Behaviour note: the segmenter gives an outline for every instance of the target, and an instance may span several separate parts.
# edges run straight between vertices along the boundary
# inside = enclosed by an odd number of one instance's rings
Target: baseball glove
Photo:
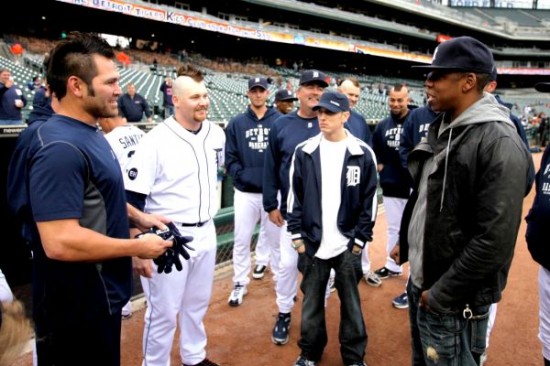
[[[144,233],[139,234],[138,237],[146,233],[153,233],[159,236],[165,240],[173,240],[173,246],[169,248],[161,255],[153,260],[157,267],[157,272],[169,274],[172,270],[174,265],[178,271],[181,271],[183,267],[181,262],[180,255],[187,261],[190,257],[188,250],[195,250],[187,244],[192,241],[194,237],[186,236],[182,236],[178,229],[173,223],[169,223],[166,230],[160,230],[159,228],[155,227]]]

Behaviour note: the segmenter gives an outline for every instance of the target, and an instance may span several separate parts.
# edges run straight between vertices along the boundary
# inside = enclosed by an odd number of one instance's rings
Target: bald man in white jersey
[[[178,76],[173,85],[174,114],[149,132],[142,138],[130,163],[128,173],[125,178],[128,200],[148,212],[161,214],[172,220],[183,236],[193,236],[191,258],[186,262],[182,257],[183,269],[179,272],[175,268],[169,273],[157,273],[156,265],[150,261],[134,261],[134,267],[142,276],[147,277],[149,285],[143,340],[143,366],[167,366],[171,364],[170,356],[175,330],[179,325],[180,333],[179,346],[181,362],[184,366],[218,366],[206,357],[207,336],[202,319],[207,311],[212,289],[216,255],[216,234],[213,218],[219,208],[216,189],[217,183],[217,171],[223,162],[225,135],[220,127],[206,120],[209,103],[208,94],[201,72],[186,64],[178,72]]]

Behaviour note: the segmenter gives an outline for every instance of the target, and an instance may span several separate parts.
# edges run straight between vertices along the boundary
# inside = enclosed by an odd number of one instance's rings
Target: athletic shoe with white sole
[[[407,309],[409,305],[408,304],[408,297],[406,292],[405,292],[393,299],[392,303],[395,308],[400,309]]]
[[[294,366],[316,366],[316,362],[314,361],[308,360],[306,357],[302,356],[298,357],[298,358],[294,364]]]
[[[272,342],[278,345],[283,345],[287,343],[289,339],[289,330],[291,319],[291,313],[279,313],[272,334]]]
[[[364,279],[367,284],[373,287],[378,287],[382,285],[382,281],[381,280],[374,272],[370,271],[364,274]]]
[[[243,297],[247,294],[247,290],[246,286],[236,283],[228,299],[228,302],[230,306],[237,306],[241,305],[243,301]]]
[[[386,279],[390,277],[397,277],[402,275],[402,272],[397,272],[389,270],[387,267],[382,267],[374,272],[381,280]]]
[[[267,267],[264,265],[256,265],[253,271],[252,277],[258,280],[263,278]]]

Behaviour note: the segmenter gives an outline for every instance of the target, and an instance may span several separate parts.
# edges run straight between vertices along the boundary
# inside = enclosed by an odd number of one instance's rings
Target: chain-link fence
[[[231,265],[232,254],[234,239],[234,214],[233,207],[227,207],[220,210],[220,211],[216,216],[214,220],[216,226],[217,236],[217,250],[216,267],[217,269]],[[251,251],[254,252],[258,234],[259,226],[257,226],[252,237]]]

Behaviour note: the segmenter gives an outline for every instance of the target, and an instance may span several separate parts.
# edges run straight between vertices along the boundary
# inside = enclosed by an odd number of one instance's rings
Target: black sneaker
[[[263,278],[265,274],[266,268],[266,266],[264,265],[256,265],[253,272],[252,276],[254,279],[258,279],[258,280]]]
[[[211,361],[207,358],[204,359],[204,360],[199,363],[194,365],[190,365],[182,364],[182,366],[218,366],[220,365]]]
[[[302,356],[298,357],[298,358],[294,364],[294,366],[316,366],[316,362],[311,360],[308,360],[306,357]]]
[[[289,330],[291,319],[291,313],[279,313],[278,317],[275,324],[272,334],[272,342],[278,345],[283,345],[287,343],[289,339]]]
[[[392,271],[385,267],[383,267],[373,272],[381,279],[386,279],[390,277],[397,277],[402,275],[402,272],[398,272]]]

